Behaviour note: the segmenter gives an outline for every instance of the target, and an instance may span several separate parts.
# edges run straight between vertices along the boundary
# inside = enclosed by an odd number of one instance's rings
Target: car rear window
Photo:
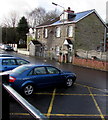
[[[16,68],[11,71],[18,74],[21,74],[30,68],[29,66],[20,66]]]
[[[16,65],[16,63],[14,59],[3,59],[2,61],[2,65]]]
[[[27,64],[30,62],[20,59],[15,60],[17,61],[18,65]]]

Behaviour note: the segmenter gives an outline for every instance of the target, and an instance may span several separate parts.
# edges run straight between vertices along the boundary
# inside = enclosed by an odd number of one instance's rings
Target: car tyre
[[[66,83],[66,87],[70,87],[73,86],[73,79],[71,78],[67,78]]]
[[[33,85],[29,84],[25,86],[24,85],[23,91],[24,95],[28,96],[33,94],[34,90],[34,89]]]

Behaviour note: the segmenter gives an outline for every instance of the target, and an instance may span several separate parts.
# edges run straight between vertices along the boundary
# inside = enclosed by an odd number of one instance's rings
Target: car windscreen
[[[31,68],[28,66],[20,66],[12,70],[13,73],[21,74],[27,70]]]

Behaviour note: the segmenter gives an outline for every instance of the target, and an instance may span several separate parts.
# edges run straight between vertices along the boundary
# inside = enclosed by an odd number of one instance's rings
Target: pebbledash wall
[[[101,61],[93,59],[86,59],[75,57],[73,57],[73,64],[76,65],[86,67],[100,70],[104,71],[108,71],[108,62],[104,61]]]

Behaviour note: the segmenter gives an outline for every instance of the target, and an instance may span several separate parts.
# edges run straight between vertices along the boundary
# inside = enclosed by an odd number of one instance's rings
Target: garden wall
[[[73,57],[73,64],[76,65],[86,67],[100,70],[107,71],[108,71],[108,62],[96,60],[95,59],[91,60],[93,59],[87,59],[75,57]]]

